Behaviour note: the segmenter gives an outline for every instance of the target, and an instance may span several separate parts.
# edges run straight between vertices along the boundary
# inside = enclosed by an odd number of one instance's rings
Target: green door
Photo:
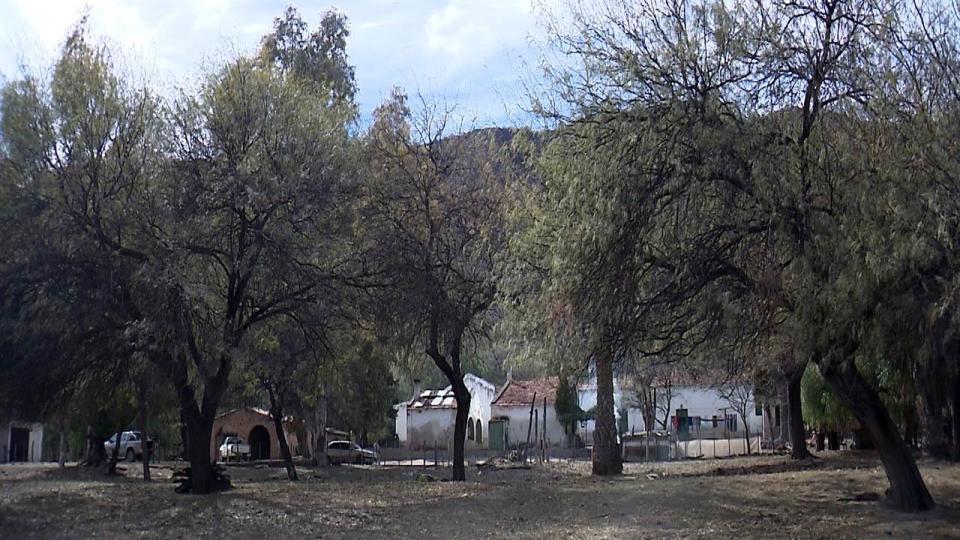
[[[499,419],[493,419],[489,421],[488,439],[489,441],[489,449],[503,451],[506,443],[505,438],[505,424],[503,420]]]
[[[685,408],[680,408],[676,410],[677,423],[678,421],[677,432],[679,438],[686,440],[689,438],[689,429],[688,410]]]

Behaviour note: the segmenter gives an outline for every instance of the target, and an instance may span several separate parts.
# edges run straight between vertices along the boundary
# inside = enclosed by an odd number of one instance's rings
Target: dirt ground
[[[887,486],[875,454],[840,452],[806,464],[775,456],[660,464],[628,464],[623,478],[600,479],[589,476],[589,463],[554,463],[526,469],[470,469],[467,483],[418,480],[419,467],[338,467],[300,470],[302,482],[286,482],[282,468],[231,467],[234,489],[211,496],[175,495],[168,464],[153,469],[157,481],[147,484],[136,478],[141,465],[127,464],[129,477],[106,479],[98,472],[72,466],[62,470],[53,465],[0,465],[0,538],[98,537],[103,538],[466,538],[832,538],[960,538],[960,465],[922,460],[921,468],[939,508],[921,515],[899,514],[869,499]],[[449,471],[431,469],[425,472],[442,479]]]

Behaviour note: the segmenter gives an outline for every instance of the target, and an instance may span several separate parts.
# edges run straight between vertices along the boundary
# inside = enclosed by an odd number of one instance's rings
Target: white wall
[[[424,446],[432,447],[435,443],[439,445],[447,445],[452,442],[455,420],[456,409],[408,409],[407,422],[407,446],[413,448],[420,448]]]
[[[742,420],[732,407],[731,403],[722,397],[717,390],[707,387],[688,386],[673,388],[668,419],[668,429],[673,430],[669,417],[676,415],[676,410],[680,408],[686,408],[689,417],[702,417],[704,424],[715,416],[718,416],[718,426],[722,429],[724,418],[724,414],[737,414],[737,422],[738,432],[743,432]],[[640,408],[629,407],[628,412],[628,431],[642,432],[646,430]],[[759,435],[764,418],[755,414],[755,404],[752,399],[748,409],[748,418],[751,436]],[[660,429],[659,422],[653,429]],[[658,413],[658,418],[662,418],[662,413]]]
[[[579,386],[577,391],[578,395],[578,403],[581,409],[586,411],[596,406],[597,400],[597,391],[595,383]],[[619,409],[622,401],[622,392],[619,383],[615,382],[614,387],[614,405],[615,409]]]
[[[494,405],[492,409],[492,416],[496,418],[507,417],[509,421],[507,430],[508,446],[512,447],[526,442],[528,427],[530,423],[530,406],[520,407],[501,407]],[[547,442],[554,447],[559,447],[566,443],[563,428],[557,419],[555,407],[552,403],[548,403],[546,410],[547,423],[546,430]],[[543,408],[542,403],[538,407],[539,412],[535,419],[539,424],[538,430],[543,431]],[[530,439],[532,444],[535,431],[531,427],[530,432]]]
[[[42,461],[43,435],[43,428],[42,424],[36,423],[31,426],[29,438],[29,443],[30,447],[28,453],[28,459],[32,462],[38,462]]]
[[[408,406],[406,402],[403,402],[396,405],[395,406],[396,413],[395,428],[396,433],[401,446],[406,446],[408,439]]]
[[[479,441],[466,439],[466,447],[478,447],[485,448],[489,447],[489,423],[491,416],[491,404],[495,396],[495,387],[490,383],[471,374],[467,374],[464,378],[464,382],[471,394],[471,401],[468,419],[475,425],[477,420],[480,420],[482,428],[482,439]]]

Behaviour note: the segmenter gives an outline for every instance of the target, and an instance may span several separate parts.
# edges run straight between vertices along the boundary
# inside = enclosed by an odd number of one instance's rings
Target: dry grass
[[[624,476],[606,480],[589,476],[589,463],[556,463],[524,470],[471,470],[466,483],[416,481],[419,469],[338,467],[301,471],[304,480],[293,485],[285,480],[282,469],[232,468],[235,490],[210,496],[177,495],[172,491],[169,466],[153,469],[159,480],[148,485],[135,478],[140,466],[129,467],[130,478],[105,479],[93,470],[20,465],[0,467],[0,538],[60,537],[269,538],[310,537],[403,538],[551,537],[668,538],[728,537],[747,538],[923,538],[960,537],[960,465],[924,461],[921,469],[940,507],[922,515],[897,514],[876,502],[855,502],[857,494],[882,493],[886,482],[875,455],[843,453],[810,463],[791,462],[783,457],[744,458],[652,465],[628,464]],[[447,471],[427,471],[441,477]]]

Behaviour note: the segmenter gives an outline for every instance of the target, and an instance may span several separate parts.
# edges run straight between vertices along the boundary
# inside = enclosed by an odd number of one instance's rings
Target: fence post
[[[648,428],[645,433],[645,450],[644,461],[647,462],[650,460],[649,454],[650,452],[650,431]]]
[[[698,450],[698,457],[703,455],[702,449],[702,445],[701,428],[702,418],[697,423],[697,428]]]

